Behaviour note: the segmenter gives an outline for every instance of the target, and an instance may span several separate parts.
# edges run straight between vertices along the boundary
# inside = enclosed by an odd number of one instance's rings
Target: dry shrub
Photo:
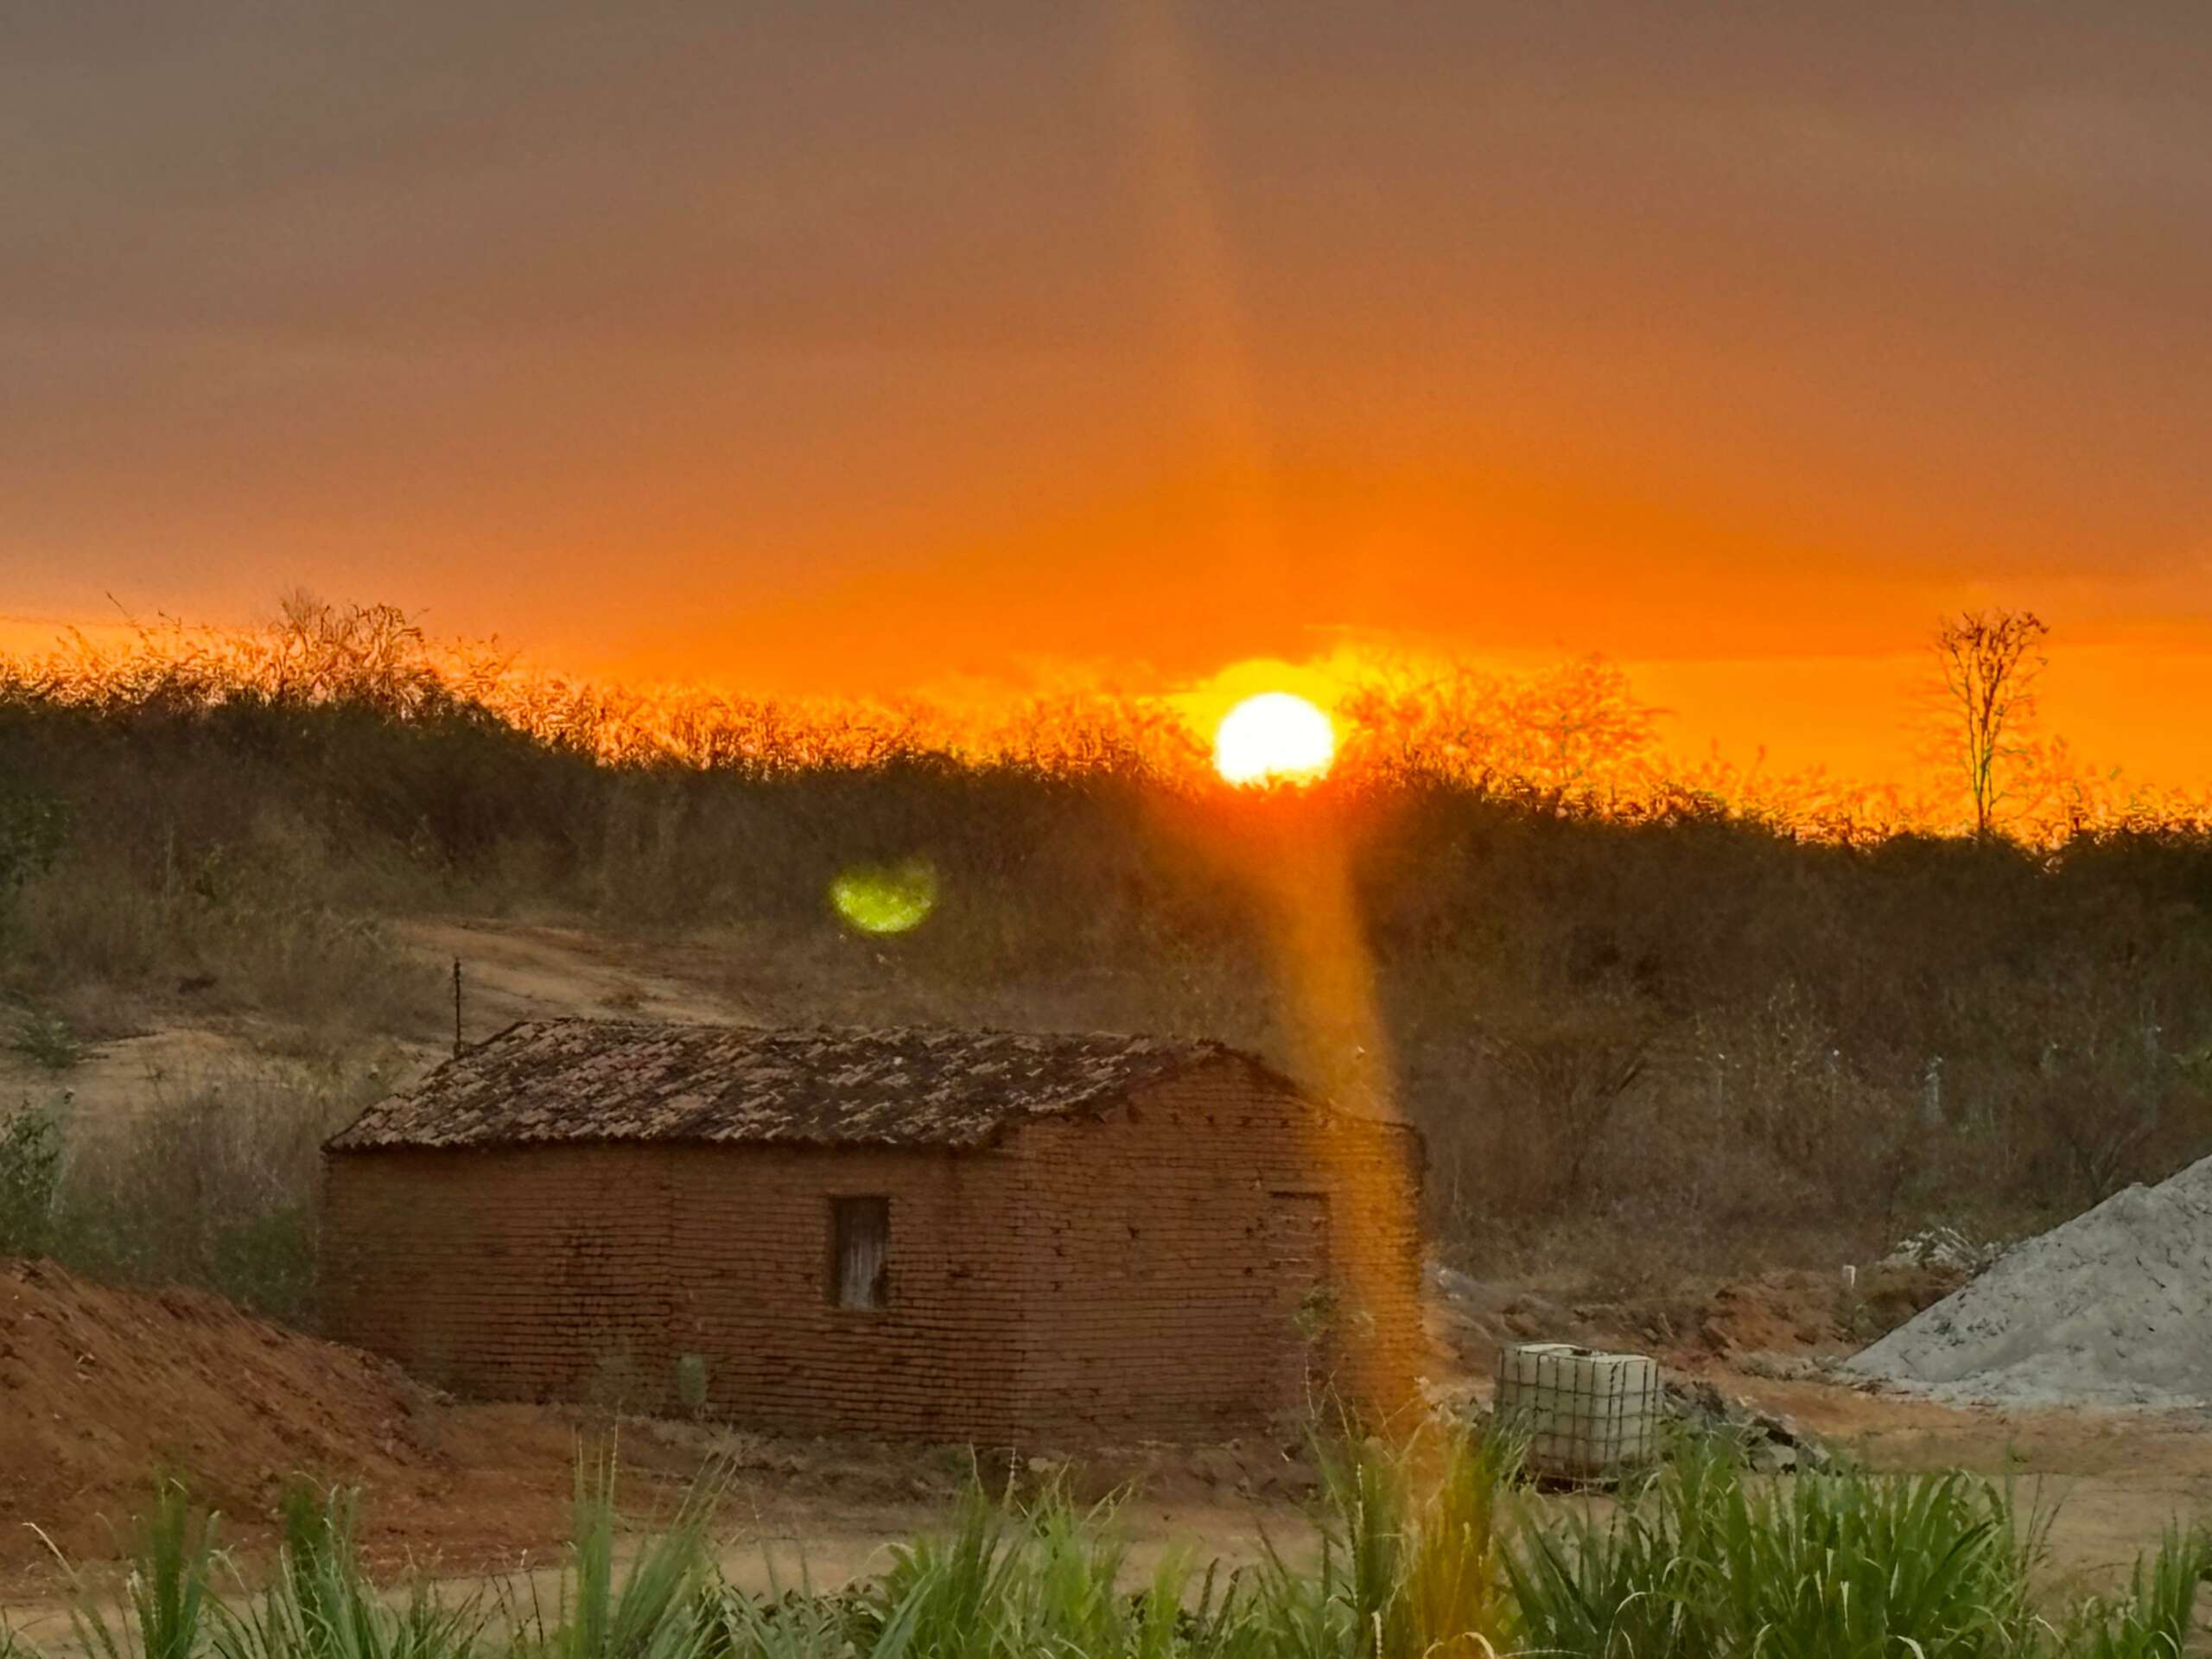
[[[93,988],[136,988],[151,1000],[188,995],[206,1012],[252,1011],[315,1028],[327,1043],[420,1027],[436,1018],[439,983],[434,966],[410,959],[393,944],[359,867],[334,857],[324,836],[296,814],[273,804],[259,808],[232,835],[188,842],[171,830],[146,836],[120,825],[101,835],[80,834],[50,868],[24,884],[16,905],[9,977],[52,997]],[[128,1017],[111,1013],[110,1022],[127,1027]]]
[[[48,1242],[52,1255],[71,1268],[112,1281],[141,1284],[182,1283],[214,1290],[255,1311],[301,1324],[313,1313],[321,1141],[391,1085],[385,1071],[361,1065],[336,1069],[268,1062],[186,1080],[157,1083],[144,1104],[104,1112],[97,1102],[77,1101],[65,1122],[68,1146]]]

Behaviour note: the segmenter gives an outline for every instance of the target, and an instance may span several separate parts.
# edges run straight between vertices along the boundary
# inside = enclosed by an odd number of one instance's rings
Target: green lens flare
[[[938,884],[935,870],[925,860],[910,860],[892,867],[857,867],[838,874],[830,886],[830,903],[846,924],[860,931],[879,935],[907,932],[928,918],[937,903]]]

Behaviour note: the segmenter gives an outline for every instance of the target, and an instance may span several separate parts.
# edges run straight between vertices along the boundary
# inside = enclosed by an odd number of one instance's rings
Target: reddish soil
[[[1517,1340],[1559,1340],[1652,1352],[1671,1367],[1696,1370],[1767,1357],[1815,1358],[1848,1354],[1942,1298],[1963,1281],[1962,1275],[1942,1268],[1870,1267],[1850,1288],[1827,1274],[1777,1270],[1741,1281],[1690,1282],[1658,1294],[1619,1300],[1571,1294],[1543,1287],[1458,1280],[1429,1306],[1428,1334],[1440,1357],[1471,1377],[1493,1374],[1500,1345]]]
[[[293,1478],[361,1485],[366,1554],[380,1573],[410,1564],[446,1575],[500,1572],[555,1555],[565,1534],[577,1446],[607,1433],[606,1421],[549,1407],[458,1405],[415,1385],[381,1361],[261,1322],[198,1293],[129,1293],[91,1286],[48,1264],[0,1263],[0,1604],[54,1617],[60,1575],[33,1522],[75,1560],[115,1557],[159,1471],[176,1474],[223,1515],[222,1535],[250,1569],[270,1544],[275,1502]],[[2059,1508],[2051,1538],[2056,1572],[2081,1584],[2107,1585],[2170,1519],[2212,1507],[2212,1419],[2202,1414],[1967,1412],[1823,1381],[1802,1363],[1862,1341],[1866,1313],[1822,1275],[1775,1274],[1641,1305],[1568,1304],[1516,1287],[1478,1287],[1436,1323],[1442,1365],[1480,1382],[1498,1339],[1522,1335],[1634,1342],[1827,1438],[1876,1469],[1955,1467],[2025,1478]],[[879,1565],[880,1545],[939,1518],[972,1466],[964,1451],[842,1441],[794,1441],[690,1426],[626,1421],[620,1429],[626,1511],[645,1522],[711,1459],[729,1472],[724,1530],[741,1580],[772,1552],[788,1579],[803,1559],[819,1583]],[[1226,1446],[1097,1454],[1066,1472],[1080,1497],[1130,1487],[1143,1495],[1125,1514],[1143,1552],[1171,1538],[1231,1560],[1248,1556],[1259,1533],[1294,1541],[1312,1473],[1289,1436]],[[1917,1282],[1897,1294],[1910,1303],[1932,1289]]]
[[[775,1440],[725,1429],[626,1421],[556,1407],[459,1404],[412,1382],[386,1362],[247,1316],[221,1300],[194,1291],[132,1292],[90,1284],[48,1262],[0,1262],[0,1593],[14,1603],[54,1591],[60,1575],[53,1548],[79,1564],[117,1558],[158,1480],[174,1477],[219,1515],[221,1539],[247,1563],[271,1544],[280,1497],[295,1481],[362,1488],[365,1554],[381,1570],[410,1564],[440,1573],[497,1572],[556,1550],[567,1534],[578,1447],[615,1437],[624,1472],[624,1509],[647,1522],[712,1462],[730,1481],[725,1529],[734,1541],[809,1549],[816,1540],[895,1537],[942,1515],[974,1467],[966,1451],[855,1441]],[[1078,1497],[1141,1484],[1151,1503],[1206,1513],[1282,1505],[1305,1490],[1312,1471],[1282,1446],[1260,1442],[1166,1454],[1155,1450],[1098,1454],[1073,1473]]]
[[[289,1475],[305,1470],[381,1486],[404,1483],[438,1461],[423,1425],[430,1398],[389,1365],[248,1317],[219,1298],[181,1289],[140,1294],[92,1286],[48,1262],[0,1262],[0,1519],[37,1522],[63,1550],[106,1553],[115,1543],[102,1516],[121,1521],[162,1475],[181,1478],[216,1507],[252,1513],[267,1508]],[[0,1566],[17,1565],[44,1548],[23,1525],[0,1526]]]

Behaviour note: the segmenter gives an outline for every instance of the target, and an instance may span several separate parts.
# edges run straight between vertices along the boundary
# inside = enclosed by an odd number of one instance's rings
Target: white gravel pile
[[[1847,1362],[1848,1369],[1942,1399],[2025,1406],[2212,1405],[2212,1159],[2206,1159],[2156,1186],[2133,1185],[2073,1220],[2009,1250],[1985,1273]]]

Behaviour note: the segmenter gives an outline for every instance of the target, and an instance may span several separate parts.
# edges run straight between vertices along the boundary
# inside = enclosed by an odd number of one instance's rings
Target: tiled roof
[[[447,1061],[418,1084],[376,1104],[327,1144],[333,1151],[503,1146],[585,1141],[683,1141],[960,1147],[983,1145],[1010,1122],[1098,1105],[1192,1065],[1236,1053],[1219,1043],[1115,1034],[1034,1034],[960,1029],[899,1028],[771,1029],[563,1019],[522,1022]]]

